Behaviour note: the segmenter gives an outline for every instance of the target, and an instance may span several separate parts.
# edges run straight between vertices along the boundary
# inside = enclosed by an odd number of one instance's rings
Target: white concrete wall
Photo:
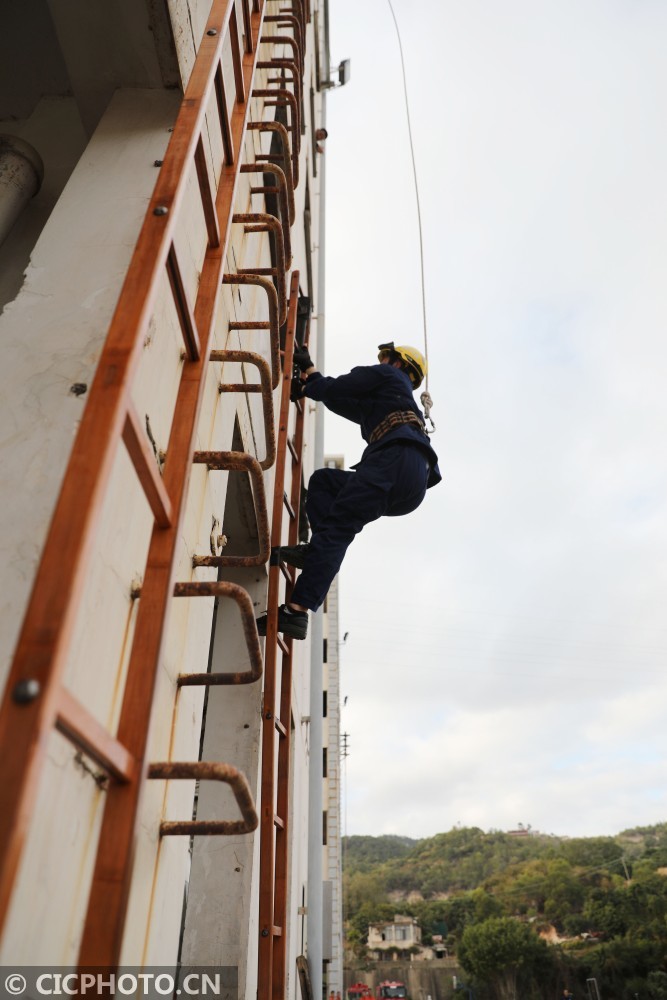
[[[3,390],[0,401],[0,489],[3,499],[3,517],[0,521],[0,556],[4,583],[0,611],[0,682],[4,683],[6,672],[73,438],[87,397],[71,394],[73,383],[90,384],[120,288],[156,177],[153,161],[163,156],[179,104],[177,94],[154,91],[128,91],[118,93],[53,211],[33,253],[20,294],[0,315],[0,339],[3,349]]]

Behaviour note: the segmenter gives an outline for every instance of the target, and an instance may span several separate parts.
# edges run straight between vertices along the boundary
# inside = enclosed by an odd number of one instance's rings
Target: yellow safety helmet
[[[393,354],[401,358],[406,365],[408,374],[415,388],[418,388],[427,373],[428,368],[426,358],[416,348],[405,345],[400,345],[396,346],[393,342],[379,345],[378,361],[381,361],[386,356]]]

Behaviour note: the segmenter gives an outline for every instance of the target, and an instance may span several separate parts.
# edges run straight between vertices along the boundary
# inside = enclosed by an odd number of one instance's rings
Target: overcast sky
[[[443,481],[413,516],[369,525],[349,550],[340,578],[343,694],[343,727],[349,734],[346,792],[347,833],[433,835],[459,824],[509,830],[521,822],[548,833],[597,836],[667,819],[667,465],[665,455],[667,384],[667,4],[658,0],[392,0],[403,41],[423,220],[431,395]],[[326,371],[333,375],[376,360],[378,343],[389,340],[423,347],[417,220],[397,38],[387,0],[331,0],[331,61],[351,58],[351,82],[328,97]],[[327,414],[326,449],[356,462],[363,447],[356,428]]]

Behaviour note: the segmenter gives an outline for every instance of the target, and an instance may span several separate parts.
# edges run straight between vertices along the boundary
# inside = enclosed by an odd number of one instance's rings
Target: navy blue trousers
[[[384,515],[395,516],[407,514],[416,509],[424,499],[430,469],[425,454],[418,448],[403,444],[396,444],[379,449],[363,460],[355,471],[346,471],[334,468],[323,468],[315,471],[309,481],[306,508],[312,531],[310,549],[303,569],[292,594],[291,601],[314,611],[322,605],[332,582],[339,570],[349,545],[365,525]]]

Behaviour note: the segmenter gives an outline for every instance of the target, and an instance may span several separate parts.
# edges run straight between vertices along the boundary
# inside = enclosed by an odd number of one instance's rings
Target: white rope
[[[422,310],[424,348],[424,355],[428,365],[428,344],[427,329],[423,238],[418,181],[415,156],[408,96],[407,81],[403,51],[399,27],[391,0],[387,0],[395,26],[399,49],[402,73],[407,122],[415,191],[418,226],[420,258]],[[430,415],[430,410],[433,405],[433,401],[428,391],[428,370],[425,377],[425,390],[420,397],[425,413],[425,417],[431,424],[432,430],[426,433],[435,432],[435,425]]]

